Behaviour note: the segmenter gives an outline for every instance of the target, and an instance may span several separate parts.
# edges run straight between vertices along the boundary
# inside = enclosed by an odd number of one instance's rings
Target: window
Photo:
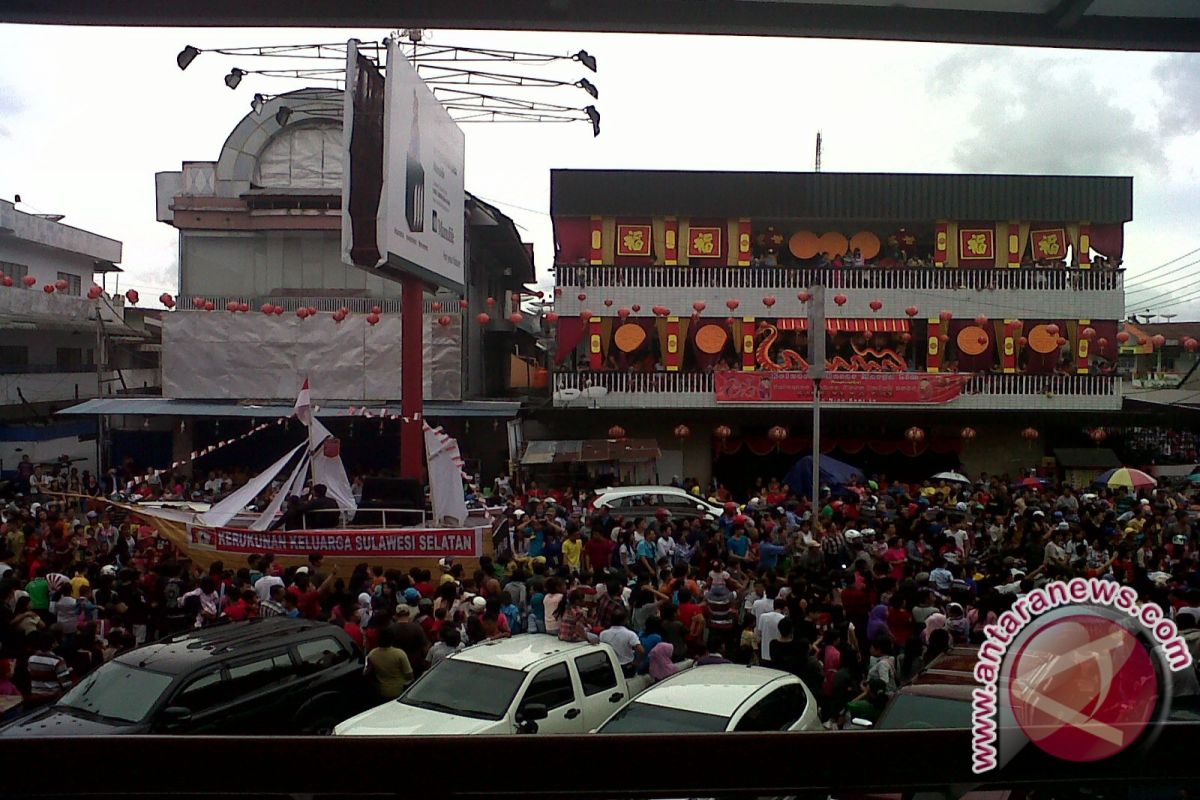
[[[602,651],[574,659],[585,696],[590,696],[616,687],[617,683],[615,673],[608,654]]]
[[[625,706],[597,732],[618,734],[627,733],[671,733],[716,732],[725,731],[729,718],[723,716],[663,707],[635,701]]]
[[[21,372],[24,368],[28,367],[28,347],[23,345],[0,345],[0,373],[7,372]]]
[[[287,681],[297,676],[297,670],[288,653],[270,655],[251,662],[230,667],[228,671],[227,694],[231,700]]]
[[[68,287],[63,293],[74,296],[81,296],[81,276],[69,273],[57,272],[57,279],[67,281]]]
[[[302,667],[302,671],[306,674],[323,669],[345,661],[348,657],[346,650],[335,638],[324,638],[316,640],[300,643],[296,648]]]
[[[797,721],[806,708],[807,700],[801,684],[789,684],[775,690],[759,701],[746,713],[738,723],[735,730],[741,732],[747,731],[760,732],[785,730]]]
[[[288,126],[273,137],[258,155],[253,184],[260,187],[339,188],[342,184],[342,135],[340,123],[322,121]]]
[[[0,261],[0,270],[7,276],[13,279],[14,283],[19,283],[21,279],[28,275],[29,269],[27,265],[12,262]]]
[[[524,674],[519,671],[450,658],[438,664],[437,668],[428,671],[401,696],[400,702],[407,705],[482,719],[500,720],[508,709],[524,678]]]
[[[531,704],[544,704],[548,710],[556,708],[574,701],[574,695],[567,666],[564,662],[543,670],[530,682],[521,707]]]
[[[184,707],[194,713],[201,712],[220,704],[227,699],[226,686],[219,671],[213,671],[194,679],[177,694],[171,705]]]
[[[60,704],[83,712],[128,722],[138,722],[144,718],[171,683],[172,678],[168,675],[130,667],[113,660],[92,672],[60,700]]]
[[[81,369],[83,366],[83,356],[81,348],[56,348],[56,367],[61,370],[70,370]]]

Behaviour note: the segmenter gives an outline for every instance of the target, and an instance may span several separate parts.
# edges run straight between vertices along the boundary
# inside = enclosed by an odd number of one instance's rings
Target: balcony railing
[[[917,267],[879,268],[867,267],[818,268],[764,267],[557,265],[557,285],[565,287],[623,287],[670,288],[717,287],[786,290],[818,284],[837,289],[918,291],[941,290],[1055,291],[1111,291],[1123,289],[1123,270],[1025,267],[1018,269],[991,268]]]
[[[714,374],[710,372],[559,372],[552,377],[554,406],[568,408],[716,408]],[[1117,410],[1121,403],[1121,379],[1115,376],[1010,374],[976,373],[967,376],[961,395],[941,406],[958,409],[1001,410]],[[879,403],[864,403],[870,407],[887,407]],[[720,407],[739,406],[734,403],[721,403]],[[750,404],[754,407],[767,407],[769,404]]]
[[[345,306],[353,314],[368,314],[373,307],[378,306],[383,314],[397,314],[401,312],[401,300],[396,298],[345,297],[333,296],[282,296],[270,295],[264,296],[193,295],[180,298],[180,310],[193,310],[195,298],[199,298],[213,303],[215,311],[225,311],[229,302],[245,302],[250,306],[251,312],[256,312],[265,304],[282,307],[285,312],[293,313],[302,307],[315,307],[319,313],[333,313]],[[424,300],[424,313],[457,313],[460,309],[458,298],[437,298]],[[434,302],[442,304],[440,311],[435,312],[432,307]]]

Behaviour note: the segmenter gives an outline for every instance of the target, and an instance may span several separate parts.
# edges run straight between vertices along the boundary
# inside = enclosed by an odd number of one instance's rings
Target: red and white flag
[[[310,393],[309,380],[306,378],[300,390],[294,408],[293,415],[307,426],[311,423],[311,398]]]

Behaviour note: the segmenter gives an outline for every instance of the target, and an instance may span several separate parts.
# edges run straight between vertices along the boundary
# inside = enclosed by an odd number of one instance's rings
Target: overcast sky
[[[599,87],[602,134],[594,140],[587,125],[467,125],[467,189],[510,213],[534,245],[542,279],[553,255],[548,210],[551,167],[811,170],[815,131],[823,130],[825,171],[984,172],[1134,175],[1135,219],[1126,229],[1125,261],[1135,286],[1139,275],[1200,246],[1200,56],[817,40],[585,34],[433,31],[430,42],[569,54],[584,47],[600,60],[596,76],[572,62],[532,72],[573,80],[587,75]],[[54,28],[0,25],[0,196],[22,195],[25,210],[66,214],[68,222],[124,241],[123,283],[150,297],[176,288],[176,233],[155,219],[153,174],[191,160],[215,160],[226,136],[245,113],[254,92],[277,93],[301,87],[298,82],[249,76],[232,92],[221,81],[232,65],[252,69],[286,66],[278,61],[202,54],[185,73],[174,65],[175,54],[187,43],[203,48],[381,39],[386,31]],[[1130,292],[1129,303],[1200,320],[1200,251],[1144,278],[1141,293]],[[541,96],[548,101],[583,106],[591,100],[579,89],[554,89]]]

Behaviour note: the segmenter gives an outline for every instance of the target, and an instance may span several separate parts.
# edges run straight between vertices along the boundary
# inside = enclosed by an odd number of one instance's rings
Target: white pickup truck
[[[648,675],[625,679],[612,649],[606,644],[568,643],[546,634],[526,634],[472,646],[448,658],[427,672],[398,698],[346,720],[335,727],[335,736],[507,734],[533,732],[558,734],[585,733],[597,727],[624,703],[652,684]]]

